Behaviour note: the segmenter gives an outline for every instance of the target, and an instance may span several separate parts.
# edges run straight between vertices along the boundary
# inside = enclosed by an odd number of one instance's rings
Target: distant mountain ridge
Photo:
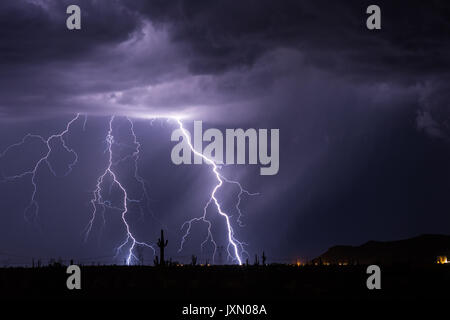
[[[342,245],[334,246],[329,249],[323,254],[312,260],[313,263],[324,264],[383,264],[387,265],[398,264],[431,264],[436,262],[438,256],[445,256],[450,257],[450,236],[446,235],[439,235],[426,234],[408,239],[382,242],[380,241],[370,241],[360,246],[346,246]]]

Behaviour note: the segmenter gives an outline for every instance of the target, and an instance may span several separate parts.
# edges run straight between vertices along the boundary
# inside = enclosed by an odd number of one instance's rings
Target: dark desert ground
[[[450,237],[444,236],[425,235],[411,239],[389,242],[370,242],[358,247],[339,246],[331,248],[327,252],[305,264],[234,265],[212,266],[201,265],[137,266],[113,266],[91,265],[81,266],[82,278],[82,290],[67,290],[66,285],[67,274],[65,266],[56,262],[49,266],[4,268],[0,269],[0,298],[5,299],[16,299],[101,300],[105,299],[192,302],[198,301],[211,303],[231,300],[262,303],[267,302],[286,302],[313,300],[382,300],[439,299],[448,300],[450,296],[450,264],[436,264],[435,256],[450,248],[448,245]],[[377,263],[381,268],[381,290],[368,290],[366,286],[368,262]],[[368,260],[368,254],[374,259]]]

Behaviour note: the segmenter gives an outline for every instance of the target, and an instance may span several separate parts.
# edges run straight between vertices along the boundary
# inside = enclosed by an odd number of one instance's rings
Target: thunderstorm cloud
[[[372,1],[287,1],[129,0],[96,1],[82,0],[25,0],[0,2],[0,118],[1,150],[31,129],[40,132],[56,128],[59,121],[77,113],[92,115],[102,129],[100,119],[111,114],[147,119],[157,115],[182,115],[191,120],[201,120],[220,128],[280,128],[280,174],[264,179],[239,169],[225,168],[228,174],[235,174],[261,195],[247,203],[246,233],[254,251],[265,248],[274,257],[312,256],[334,243],[357,243],[370,239],[394,239],[425,232],[450,232],[444,191],[449,189],[450,83],[450,8],[448,1],[377,1],[382,10],[382,30],[369,31],[366,27],[366,8]],[[199,176],[192,173],[173,190],[167,182],[155,182],[161,202],[177,203],[167,194],[178,192],[183,203],[167,211],[166,217],[172,217],[194,202],[188,191],[200,187]],[[70,31],[66,29],[66,7],[75,3],[81,7],[82,30]],[[144,142],[155,152],[169,154],[170,140],[159,131],[160,140],[152,140],[146,132]],[[102,144],[100,138],[84,144],[76,136],[71,143],[91,154],[96,143]],[[93,189],[76,180],[80,194]],[[1,162],[3,176],[14,159]],[[98,171],[87,171],[93,183]],[[164,180],[166,167],[155,177]],[[8,212],[18,209],[8,202]]]

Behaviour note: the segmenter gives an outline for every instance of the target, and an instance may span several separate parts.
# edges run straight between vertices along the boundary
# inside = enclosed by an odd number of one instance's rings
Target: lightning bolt
[[[34,210],[31,215],[34,222],[35,222],[39,214],[39,204],[36,198],[38,189],[37,174],[42,165],[46,165],[50,172],[56,177],[57,175],[52,166],[49,160],[49,158],[53,150],[51,145],[53,140],[59,140],[63,148],[69,153],[73,155],[74,160],[68,165],[68,169],[63,176],[69,175],[78,161],[78,155],[73,149],[68,146],[64,137],[69,131],[72,124],[79,119],[80,115],[79,113],[67,123],[65,128],[62,132],[49,136],[46,140],[43,136],[30,133],[24,136],[20,142],[13,144],[6,148],[0,155],[0,160],[13,149],[23,146],[27,140],[32,139],[40,141],[47,149],[46,153],[34,163],[32,169],[13,176],[4,177],[2,181],[10,181],[20,179],[31,175],[31,183],[33,188],[29,204],[24,211],[24,218],[28,223],[30,219],[27,213],[34,208]]]
[[[127,258],[126,259],[126,264],[129,265],[132,263],[133,259],[138,260],[134,253],[136,246],[144,246],[150,248],[155,254],[155,250],[153,246],[144,242],[138,241],[131,231],[130,225],[127,220],[127,214],[129,211],[128,204],[131,202],[135,202],[139,203],[139,200],[130,199],[127,191],[124,185],[120,182],[118,177],[113,168],[115,163],[113,161],[113,146],[115,142],[113,132],[113,123],[116,116],[112,116],[109,121],[109,128],[105,139],[106,145],[106,153],[108,153],[108,162],[106,168],[97,180],[96,188],[93,193],[93,197],[91,200],[91,204],[93,208],[92,216],[87,226],[85,240],[89,235],[97,214],[97,206],[101,206],[103,211],[106,208],[110,208],[121,211],[121,218],[126,231],[126,236],[124,241],[116,249],[116,257],[125,246],[129,245]],[[109,176],[112,180],[110,190],[113,186],[117,186],[121,191],[122,195],[122,207],[113,207],[108,200],[105,200],[102,195],[102,187],[105,182],[105,178]],[[136,169],[135,173],[138,178],[138,181],[143,181],[137,173],[137,162],[140,144],[138,143],[137,151],[133,154],[136,160]],[[133,135],[135,138],[134,129],[132,129]],[[131,120],[129,120],[132,125]]]
[[[108,130],[105,137],[105,153],[108,159],[106,167],[97,179],[90,203],[92,209],[90,218],[84,231],[87,242],[97,215],[101,215],[104,227],[106,222],[105,213],[107,209],[120,212],[125,231],[125,239],[116,249],[116,256],[127,246],[126,264],[131,265],[134,260],[138,260],[134,253],[137,246],[143,246],[149,248],[155,253],[154,247],[150,244],[138,240],[132,232],[127,217],[130,203],[140,204],[145,201],[149,210],[149,195],[144,178],[139,173],[138,165],[141,147],[134,129],[134,123],[130,118],[126,117],[130,125],[130,131],[133,138],[133,152],[114,162],[113,147],[122,145],[114,140],[113,127],[115,116],[110,116]],[[233,184],[237,186],[239,190],[235,207],[238,214],[237,222],[240,227],[244,226],[241,219],[243,215],[240,206],[243,195],[251,196],[258,195],[258,193],[251,193],[244,189],[240,183],[226,178],[219,172],[221,168],[211,159],[194,149],[190,136],[179,117],[168,116],[152,117],[151,125],[155,119],[164,118],[176,121],[188,144],[191,151],[202,158],[211,168],[217,183],[211,191],[209,199],[203,209],[203,215],[184,222],[180,229],[186,229],[181,241],[179,251],[183,250],[183,246],[189,235],[193,223],[202,221],[207,224],[207,236],[201,245],[202,250],[209,240],[214,246],[213,261],[218,247],[212,233],[212,223],[207,217],[207,211],[213,204],[218,214],[223,217],[226,225],[228,243],[227,250],[229,258],[241,265],[244,256],[249,256],[244,247],[247,244],[237,239],[231,221],[232,216],[224,211],[216,194],[225,183]],[[33,209],[33,216],[35,221],[39,213],[39,204],[37,200],[37,192],[38,188],[37,175],[41,167],[45,165],[53,175],[57,175],[51,164],[49,158],[53,151],[52,146],[54,141],[58,141],[65,151],[73,155],[73,161],[69,164],[64,176],[69,175],[78,161],[78,155],[72,148],[68,146],[65,137],[69,132],[73,123],[80,118],[80,113],[67,123],[64,130],[47,138],[39,135],[29,133],[19,142],[8,146],[0,155],[0,160],[14,149],[22,146],[30,139],[38,140],[48,149],[43,156],[36,161],[31,169],[16,175],[5,177],[2,181],[10,181],[30,176],[33,188],[29,204],[24,211],[24,218],[29,221],[28,212]],[[134,161],[134,178],[140,185],[142,192],[140,199],[136,200],[129,197],[129,193],[124,185],[120,180],[116,170],[117,165],[130,159]],[[116,187],[121,191],[121,205],[117,206],[103,196],[107,178],[112,180],[109,186],[109,191]],[[84,115],[83,130],[86,131],[87,115]]]
[[[134,128],[134,123],[128,116],[126,118],[130,125],[130,133],[133,138],[134,151],[130,154],[127,155],[120,160],[116,161],[114,165],[117,165],[130,159],[133,160],[134,166],[134,178],[139,184],[141,188],[142,192],[140,199],[140,201],[145,201],[146,207],[151,212],[150,205],[150,197],[147,188],[145,179],[139,174],[139,168],[138,164],[140,157],[140,153],[141,145],[137,138]],[[155,217],[152,212],[152,217],[156,220],[161,224],[163,224]],[[145,214],[144,213],[144,209],[141,205],[141,215]]]
[[[222,179],[228,183],[233,184],[237,186],[239,190],[239,192],[237,196],[238,200],[236,203],[235,208],[238,213],[238,216],[236,220],[240,227],[244,227],[245,226],[241,219],[244,215],[240,207],[240,205],[242,201],[242,197],[245,193],[248,196],[257,196],[261,194],[259,193],[252,193],[243,188],[241,184],[237,181],[230,180],[226,178],[222,175]]]
[[[220,216],[224,218],[226,223],[228,243],[227,248],[228,257],[235,261],[240,265],[242,265],[242,260],[244,255],[249,256],[244,247],[247,244],[241,241],[236,238],[234,230],[231,224],[231,216],[224,212],[216,195],[217,191],[223,186],[224,182],[234,184],[238,186],[240,190],[236,207],[239,216],[237,221],[242,227],[242,223],[240,219],[242,215],[240,208],[241,198],[243,194],[252,195],[258,195],[249,192],[243,188],[239,182],[227,179],[219,173],[219,166],[211,159],[196,150],[195,149],[192,144],[189,132],[184,128],[180,119],[176,118],[178,125],[192,152],[202,158],[212,169],[212,171],[217,181],[217,183],[211,192],[210,197],[203,210],[203,215],[200,217],[194,218],[185,222],[180,229],[186,228],[186,231],[182,238],[179,250],[179,252],[183,250],[183,246],[190,233],[193,222],[201,221],[207,224],[207,236],[200,246],[203,247],[209,240],[214,246],[213,263],[217,249],[217,244],[214,239],[211,231],[212,225],[211,221],[207,219],[207,210],[213,203]]]

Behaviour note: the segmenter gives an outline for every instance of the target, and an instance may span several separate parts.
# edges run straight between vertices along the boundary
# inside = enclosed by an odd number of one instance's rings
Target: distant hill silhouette
[[[431,235],[427,234],[412,238],[403,240],[382,242],[378,241],[370,241],[360,246],[334,246],[317,258],[313,259],[312,263],[325,264],[381,264],[385,265],[400,264],[411,264],[418,265],[435,263],[438,256],[445,256],[450,257],[450,236],[444,235]]]

